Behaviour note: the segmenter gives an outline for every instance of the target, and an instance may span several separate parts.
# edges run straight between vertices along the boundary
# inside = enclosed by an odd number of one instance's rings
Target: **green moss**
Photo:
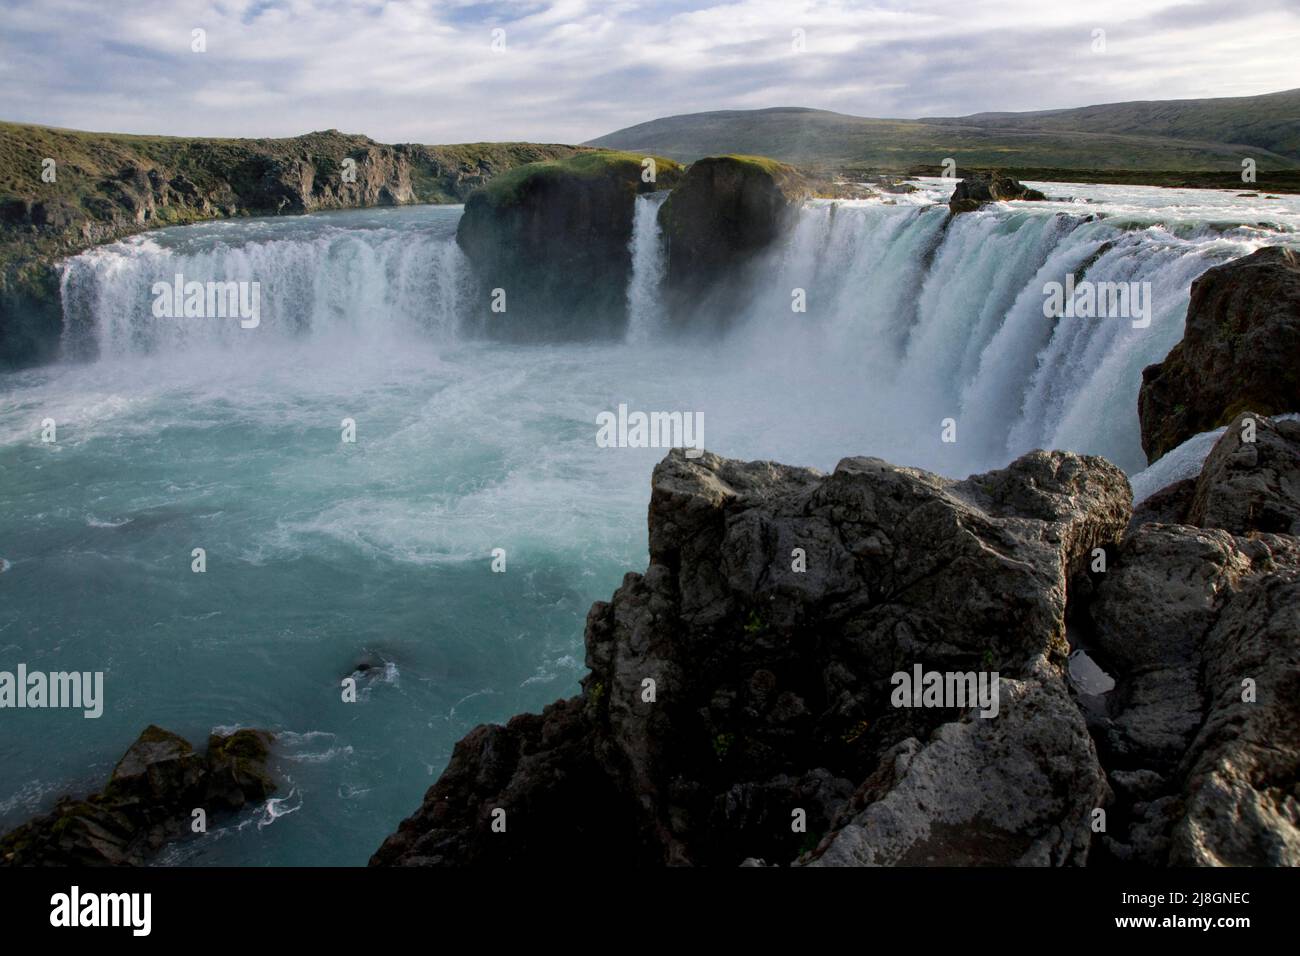
[[[865,720],[861,720],[856,724],[846,733],[841,738],[845,744],[851,744],[857,741],[869,728],[869,722]]]
[[[810,853],[817,848],[821,840],[821,836],[815,833],[809,832],[805,836],[799,848],[797,855],[800,856]]]
[[[755,609],[751,609],[744,625],[744,629],[746,633],[751,635],[756,634],[763,630],[766,626],[761,617]]]
[[[519,203],[540,182],[567,179],[593,181],[608,178],[621,178],[638,185],[641,181],[643,154],[613,151],[591,151],[564,158],[532,163],[517,167],[493,179],[483,190],[487,200],[492,206],[505,206]],[[656,167],[656,188],[668,188],[683,172],[681,165],[669,159],[654,155]]]
[[[720,761],[724,759],[735,742],[735,733],[719,733],[713,739],[712,744],[715,754]]]

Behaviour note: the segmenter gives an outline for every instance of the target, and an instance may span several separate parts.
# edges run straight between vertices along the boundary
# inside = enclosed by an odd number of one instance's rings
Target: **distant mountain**
[[[1300,89],[1256,96],[1158,101],[1136,101],[1070,109],[1015,113],[980,113],[963,117],[926,119],[921,122],[989,129],[1063,131],[1166,137],[1181,140],[1253,146],[1300,161]]]
[[[730,110],[672,116],[628,127],[590,141],[587,145],[653,153],[688,162],[705,155],[736,153],[764,155],[798,164],[897,170],[939,166],[950,156],[961,166],[1095,170],[1240,171],[1242,158],[1254,158],[1260,170],[1300,170],[1300,90],[1260,96],[1224,99],[1137,102],[1030,113],[982,113],[967,117],[908,120],[868,118],[821,110],[787,107],[756,110]]]

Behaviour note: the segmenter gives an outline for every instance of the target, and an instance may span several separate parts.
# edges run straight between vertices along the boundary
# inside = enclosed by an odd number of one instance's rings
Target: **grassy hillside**
[[[1255,144],[1244,150],[1241,136],[1290,150],[1296,130],[1284,121],[1293,93],[1228,101],[1183,101],[1216,104],[1199,111],[1190,106],[1171,111],[1162,124],[1154,120],[1155,104],[1119,104],[1115,107],[1091,107],[1079,121],[1080,128],[1070,128],[1072,110],[1045,114],[1006,114],[995,120],[991,113],[967,119],[905,120],[875,119],[801,108],[709,112],[669,117],[629,127],[590,141],[589,145],[635,151],[653,151],[683,161],[729,152],[760,154],[805,166],[847,167],[894,171],[938,166],[949,156],[964,168],[1049,168],[1074,170],[1239,172],[1243,156],[1255,158],[1259,171],[1300,170],[1300,156],[1283,155]],[[1215,134],[1236,136],[1237,140],[1215,140]],[[1144,114],[1138,105],[1153,107]],[[1251,104],[1264,101],[1256,111]]]
[[[1251,146],[1300,161],[1300,89],[1258,96],[1160,101],[1137,101],[1070,109],[1015,113],[980,113],[965,117],[925,119],[927,123],[1009,130],[1076,131],[1108,134],[1161,136],[1183,140]]]

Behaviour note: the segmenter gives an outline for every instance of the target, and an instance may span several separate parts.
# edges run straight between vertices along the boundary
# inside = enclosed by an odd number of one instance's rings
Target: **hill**
[[[869,118],[821,110],[787,107],[756,110],[730,110],[672,116],[628,127],[590,141],[587,145],[658,153],[682,161],[729,152],[764,155],[800,165],[899,171],[940,168],[944,158],[953,157],[960,168],[974,168],[1240,172],[1242,157],[1254,158],[1260,171],[1300,170],[1300,91],[1241,98],[1130,103],[1034,113],[985,113],[967,117],[912,120]]]

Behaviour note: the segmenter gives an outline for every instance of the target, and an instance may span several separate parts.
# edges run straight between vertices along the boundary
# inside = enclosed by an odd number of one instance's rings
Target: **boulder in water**
[[[814,184],[790,165],[762,157],[728,155],[701,159],[694,162],[659,210],[659,221],[667,246],[667,284],[670,295],[670,313],[679,317],[693,315],[694,307],[729,281],[744,285],[746,265],[788,229],[798,204],[815,194]],[[726,307],[710,311],[726,315]]]
[[[35,865],[110,866],[143,864],[166,843],[189,833],[193,810],[202,809],[207,813],[237,810],[265,800],[277,787],[266,768],[273,736],[267,731],[242,729],[228,735],[212,734],[205,757],[196,753],[188,741],[153,724],[145,729],[117,764],[105,789],[82,800],[63,797],[51,813],[37,818],[0,837],[0,865],[28,866]]]
[[[950,212],[954,215],[975,210],[990,202],[1022,200],[1041,201],[1046,199],[1045,194],[1029,187],[1012,178],[996,172],[977,172],[968,175],[957,183],[949,203]]]

